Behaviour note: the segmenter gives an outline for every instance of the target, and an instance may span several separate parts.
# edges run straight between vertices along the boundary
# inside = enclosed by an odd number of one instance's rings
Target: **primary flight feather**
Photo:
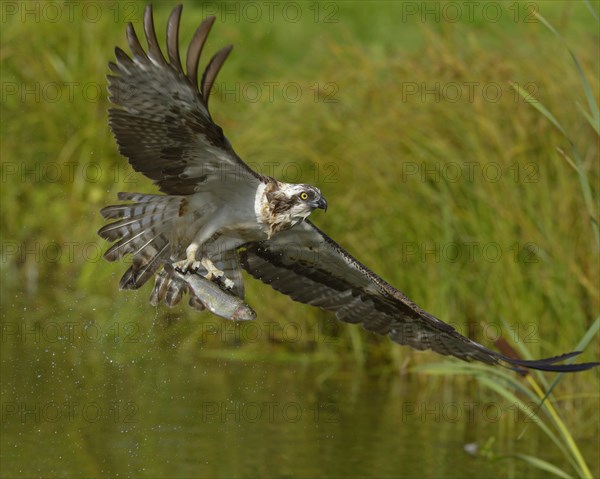
[[[511,367],[569,372],[587,369],[599,363],[554,364],[578,354],[573,353],[535,361],[516,360],[493,351],[463,336],[450,326],[422,309],[354,258],[307,219],[316,208],[327,209],[327,203],[318,188],[310,185],[285,183],[256,173],[241,160],[211,116],[208,107],[211,88],[232,47],[222,48],[210,59],[198,84],[198,66],[205,42],[215,18],[206,18],[196,31],[185,55],[185,71],[180,58],[178,37],[182,6],[177,6],[171,13],[167,27],[167,58],[161,51],[154,27],[152,9],[148,5],[143,16],[147,50],[142,47],[132,25],[127,26],[127,37],[132,57],[116,47],[116,63],[110,63],[109,92],[114,107],[109,110],[109,123],[121,152],[135,169],[153,180],[163,194],[119,193],[119,199],[128,203],[106,207],[101,211],[105,219],[115,220],[99,230],[100,237],[115,242],[104,255],[110,262],[130,254],[134,260],[120,281],[121,289],[137,289],[156,274],[157,281],[152,294],[154,304],[162,298],[174,305],[189,288],[183,278],[201,274],[241,300],[244,295],[241,269],[295,300],[333,312],[340,321],[361,323],[367,330],[390,337],[393,341],[421,350],[430,349],[441,354]],[[194,296],[189,304],[202,310],[202,299]],[[176,279],[172,272],[171,263],[179,273]]]

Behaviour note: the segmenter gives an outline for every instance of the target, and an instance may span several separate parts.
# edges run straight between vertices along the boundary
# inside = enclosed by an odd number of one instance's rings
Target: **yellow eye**
[[[302,192],[300,195],[300,198],[303,200],[307,200],[309,196],[306,192]]]

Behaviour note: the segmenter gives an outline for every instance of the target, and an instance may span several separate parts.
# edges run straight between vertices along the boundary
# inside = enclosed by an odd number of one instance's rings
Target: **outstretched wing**
[[[487,348],[461,335],[451,326],[423,310],[404,295],[355,259],[310,222],[306,221],[289,230],[279,233],[271,240],[247,244],[240,250],[241,264],[250,274],[297,301],[319,307],[335,313],[339,320],[351,323],[362,323],[365,329],[383,335],[387,335],[395,342],[421,350],[430,349],[440,354],[454,356],[463,360],[476,360],[491,364],[504,363],[515,369],[523,367],[550,371],[576,371],[592,367],[598,363],[557,365],[553,364],[578,354],[572,353],[556,357],[534,361],[515,360]]]
[[[131,23],[127,27],[127,36],[133,59],[117,46],[115,50],[117,62],[108,64],[114,75],[108,75],[110,99],[116,107],[109,110],[109,123],[118,143],[120,153],[127,157],[133,168],[152,179],[164,193],[181,195],[192,194],[217,182],[221,185],[232,185],[243,181],[256,183],[261,177],[247,166],[235,153],[220,127],[214,123],[208,109],[209,96],[216,77],[232,48],[228,46],[218,51],[208,63],[198,88],[197,73],[201,52],[215,17],[206,18],[196,31],[187,51],[185,74],[179,56],[178,36],[182,5],[177,6],[171,13],[167,28],[167,44],[168,62],[164,57],[159,46],[153,23],[152,8],[148,5],[144,13],[144,29],[148,47],[147,53],[142,47]]]

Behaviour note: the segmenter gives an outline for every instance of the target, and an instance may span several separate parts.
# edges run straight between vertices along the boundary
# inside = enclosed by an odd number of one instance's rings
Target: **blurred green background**
[[[539,1],[530,2],[359,2],[185,3],[180,33],[181,51],[205,15],[218,15],[204,55],[232,42],[235,46],[215,85],[210,110],[241,157],[262,172],[284,180],[317,184],[329,201],[329,212],[314,214],[313,221],[350,252],[425,309],[489,347],[500,337],[535,358],[572,350],[600,313],[599,253],[567,139],[509,85],[514,82],[540,100],[564,126],[583,159],[597,214],[599,177],[598,137],[576,104],[586,105],[580,77],[564,45],[532,13],[538,11],[559,31],[580,62],[597,98],[599,84],[598,2]],[[286,377],[270,387],[305,391],[344,390],[390,390],[390,382],[417,382],[411,393],[433,397],[450,387],[459,398],[477,394],[469,381],[433,379],[410,368],[441,359],[432,353],[417,353],[348,325],[337,324],[330,314],[296,303],[247,277],[247,301],[258,312],[257,324],[237,326],[181,305],[172,310],[149,306],[150,285],[137,292],[118,292],[118,282],[127,265],[107,263],[100,257],[107,246],[95,233],[102,224],[98,209],[114,202],[118,191],[156,192],[150,181],[132,173],[108,130],[106,76],[115,44],[126,49],[125,24],[131,20],[140,34],[144,3],[126,2],[35,3],[3,2],[2,7],[1,227],[3,466],[6,477],[27,473],[67,475],[113,473],[128,475],[162,474],[163,460],[144,470],[144,460],[157,454],[158,443],[134,465],[117,458],[115,468],[83,458],[87,468],[71,467],[68,458],[38,467],[22,453],[7,466],[5,451],[26,436],[46,440],[57,431],[35,432],[12,408],[28,398],[37,404],[50,396],[60,402],[87,388],[105,399],[135,390],[136,411],[161,384],[156,375],[179,381],[199,364],[219,391],[219,377],[238,367],[248,371],[256,392],[269,387],[255,368]],[[599,414],[597,370],[564,378],[555,392],[575,437],[583,443],[591,470],[598,476]],[[485,426],[477,441],[501,437],[500,452],[509,449],[514,432],[506,421]],[[154,2],[157,33],[161,42],[173,3]],[[204,469],[205,475],[241,476],[266,473],[260,469],[222,470]],[[320,468],[293,465],[275,475],[316,473]],[[598,360],[600,348],[596,338],[580,360]],[[504,460],[504,476],[530,471]],[[368,472],[359,468],[337,469],[332,464],[331,475]],[[240,455],[270,431],[261,431],[255,442],[237,444]],[[95,441],[62,433],[80,446]],[[338,438],[365,427],[358,421]],[[357,400],[365,411],[374,394]],[[392,405],[408,399],[389,392]],[[296,379],[285,376],[287,367],[300,372]],[[390,468],[375,475],[394,475],[399,469]],[[423,421],[414,427],[440,427]],[[564,467],[563,458],[546,457]],[[547,450],[536,440],[534,450]]]

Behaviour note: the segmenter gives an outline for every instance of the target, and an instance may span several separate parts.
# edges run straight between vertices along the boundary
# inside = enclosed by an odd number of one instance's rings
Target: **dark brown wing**
[[[365,329],[388,336],[395,342],[421,350],[430,349],[440,354],[454,356],[463,360],[475,360],[490,364],[504,363],[515,369],[523,367],[551,371],[576,371],[589,368],[599,363],[557,365],[553,364],[578,354],[572,353],[557,357],[534,361],[515,360],[493,351],[461,335],[452,327],[428,313],[412,302],[401,292],[390,285],[355,259],[310,222],[306,221],[291,229],[277,234],[273,239],[246,245],[240,252],[242,266],[252,275],[295,300],[333,312],[339,320],[351,323],[362,323]]]
[[[218,182],[219,186],[235,188],[242,181],[258,183],[260,176],[253,171],[237,156],[219,126],[214,123],[208,109],[209,95],[217,75],[233,46],[228,46],[217,52],[208,63],[198,88],[197,73],[202,50],[215,17],[208,17],[197,29],[188,49],[186,61],[187,75],[183,70],[179,55],[178,34],[182,8],[180,4],[171,12],[167,28],[167,61],[160,49],[154,27],[151,6],[147,6],[144,15],[144,29],[148,47],[147,52],[142,48],[132,25],[128,23],[127,36],[133,59],[117,46],[115,50],[117,62],[108,64],[113,74],[108,76],[110,99],[115,106],[109,110],[109,122],[122,154],[128,158],[133,168],[152,179],[164,193],[183,195],[206,189]]]

